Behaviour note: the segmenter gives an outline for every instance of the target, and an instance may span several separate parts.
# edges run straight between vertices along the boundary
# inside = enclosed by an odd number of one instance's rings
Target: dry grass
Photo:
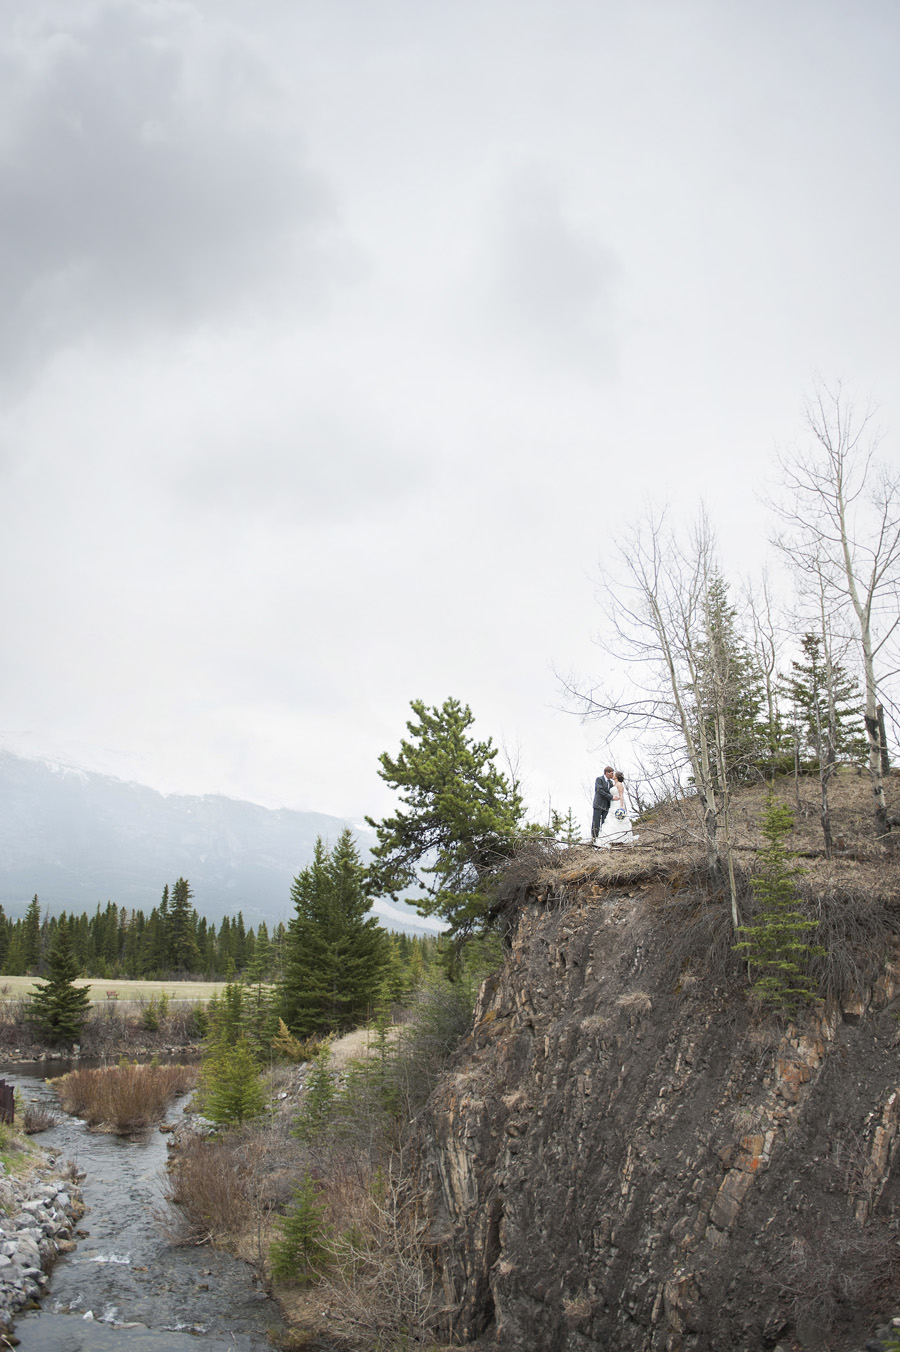
[[[120,1066],[89,1070],[79,1069],[51,1081],[59,1096],[62,1107],[67,1113],[85,1119],[89,1126],[104,1126],[118,1134],[127,1135],[160,1120],[171,1101],[195,1087],[198,1074],[197,1066],[160,1066],[149,1064],[126,1063]]]
[[[165,995],[172,1005],[204,1003],[224,989],[224,982],[173,981],[144,981],[121,979],[82,978],[75,981],[74,985],[90,989],[92,1005],[120,1007],[128,1004],[143,1007],[152,999]],[[35,989],[35,978],[31,976],[6,976],[0,977],[0,1002],[21,999]],[[110,992],[116,992],[116,999],[108,999]]]
[[[876,888],[900,899],[900,865],[893,849],[894,842],[877,839],[868,777],[848,768],[839,772],[831,785],[832,834],[843,844],[831,860],[825,860],[819,812],[819,779],[805,776],[796,787],[792,778],[778,779],[774,792],[793,810],[796,826],[788,846],[800,853],[810,882],[846,880],[857,890]],[[665,877],[676,889],[689,885],[701,869],[706,849],[698,800],[689,798],[659,805],[634,824],[639,843],[602,851],[579,845],[542,861],[530,856],[531,873],[526,883],[532,892],[595,881],[602,886],[630,885]],[[732,800],[732,838],[737,857],[747,856],[747,865],[761,844],[760,826],[768,787],[762,784],[736,789]],[[900,775],[893,773],[885,783],[889,814],[900,810]]]

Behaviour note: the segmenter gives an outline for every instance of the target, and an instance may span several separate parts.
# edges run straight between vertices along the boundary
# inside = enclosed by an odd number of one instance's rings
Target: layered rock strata
[[[859,1346],[881,1316],[898,1309],[900,1091],[895,996],[900,987],[900,965],[889,959],[879,982],[842,1009],[816,1009],[800,1024],[786,1026],[754,1009],[743,982],[711,979],[701,957],[674,967],[662,893],[649,886],[578,893],[564,905],[523,904],[508,961],[481,991],[473,1032],[424,1112],[417,1140],[423,1208],[456,1339],[551,1352],[729,1352],[788,1345],[837,1349]]]

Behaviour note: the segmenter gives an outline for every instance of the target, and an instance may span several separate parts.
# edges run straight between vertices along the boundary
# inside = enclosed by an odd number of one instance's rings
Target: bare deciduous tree
[[[810,447],[779,458],[788,500],[771,504],[786,526],[773,540],[797,571],[814,580],[832,608],[836,603],[852,616],[861,654],[865,699],[864,720],[869,749],[869,763],[878,832],[884,836],[890,829],[884,790],[884,778],[887,749],[883,742],[883,716],[880,711],[879,684],[893,674],[886,671],[885,649],[898,627],[897,600],[900,587],[900,476],[875,460],[876,438],[871,434],[872,411],[858,414],[840,388],[818,387],[807,408],[806,421],[813,439]]]
[[[778,665],[780,645],[776,609],[768,573],[764,569],[758,588],[749,583],[746,589],[752,650],[762,683],[765,714],[765,731],[769,761],[768,774],[774,774],[780,751],[780,722],[778,704]]]
[[[683,545],[666,525],[664,516],[651,513],[621,541],[620,552],[623,576],[611,581],[605,592],[612,639],[606,646],[627,674],[628,685],[621,691],[610,689],[610,676],[586,690],[567,682],[567,688],[585,716],[604,718],[608,735],[657,731],[657,755],[678,756],[689,771],[701,805],[709,873],[727,886],[735,930],[740,923],[730,830],[730,774],[734,761],[727,710],[740,681],[728,645],[722,642],[715,623],[715,591],[722,578],[716,563],[714,539],[707,519],[702,515],[688,543]]]

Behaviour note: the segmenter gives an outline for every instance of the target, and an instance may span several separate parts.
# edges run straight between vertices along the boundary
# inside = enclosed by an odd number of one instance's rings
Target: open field
[[[205,1002],[224,989],[225,982],[115,980],[111,979],[86,978],[75,981],[75,985],[90,988],[92,1004],[102,1004],[126,1001],[136,1003],[146,1002],[165,994],[172,1003],[188,1002],[192,1003]],[[35,987],[36,979],[30,976],[0,976],[0,1001],[15,1000],[25,997]],[[110,999],[110,992],[115,992],[115,998]]]

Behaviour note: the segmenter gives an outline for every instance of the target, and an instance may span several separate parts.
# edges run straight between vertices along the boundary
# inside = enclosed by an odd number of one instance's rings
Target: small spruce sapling
[[[204,1061],[201,1073],[201,1098],[204,1114],[218,1125],[237,1125],[262,1114],[266,1107],[266,1097],[260,1077],[258,1065],[245,1038],[241,1035],[233,1045],[220,1040],[213,1043]]]
[[[781,1007],[789,1014],[817,995],[806,974],[807,961],[811,956],[824,954],[824,949],[809,942],[808,936],[819,924],[799,909],[796,878],[805,871],[789,864],[795,856],[786,848],[785,838],[794,828],[794,816],[787,806],[771,794],[767,800],[760,830],[767,844],[757,853],[761,871],[749,880],[759,908],[755,924],[739,926],[739,933],[744,937],[733,947],[745,957],[751,972],[752,988],[760,1000]]]
[[[321,1050],[312,1063],[302,1105],[293,1129],[295,1135],[304,1142],[313,1142],[330,1119],[334,1109],[337,1093],[335,1077],[330,1064],[330,1049],[326,1046]]]
[[[294,1280],[304,1284],[319,1274],[332,1255],[328,1242],[330,1231],[323,1218],[326,1208],[309,1173],[305,1172],[300,1182],[294,1189],[294,1204],[289,1212],[275,1221],[282,1236],[271,1243],[269,1253],[272,1275],[279,1280]]]

